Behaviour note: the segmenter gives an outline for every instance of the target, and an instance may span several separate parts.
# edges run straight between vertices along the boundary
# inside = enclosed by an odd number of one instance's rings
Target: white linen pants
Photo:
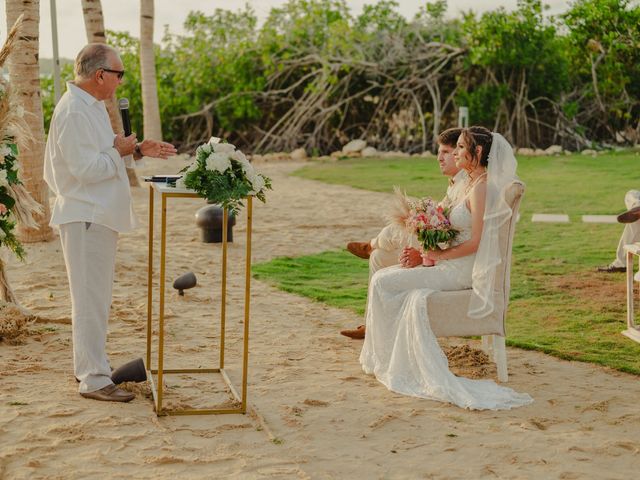
[[[616,258],[612,265],[618,267],[622,267],[626,266],[626,254],[624,250],[624,245],[635,243],[640,241],[640,221],[636,221],[625,225],[617,250]],[[635,207],[640,206],[640,191],[636,190],[629,190],[625,196],[625,203],[627,210]]]
[[[80,381],[79,392],[85,393],[98,390],[112,384],[110,366],[106,352],[107,329],[111,303],[118,233],[104,226],[85,222],[74,222],[60,225],[60,236],[68,277],[72,306],[72,332],[74,369],[75,375]]]
[[[370,242],[373,249],[370,255],[369,262],[369,281],[372,277],[380,269],[399,264],[399,257],[404,247],[409,246],[419,249],[420,246],[416,236],[408,232],[402,227],[396,224],[389,224],[381,230],[381,232],[374,238]]]

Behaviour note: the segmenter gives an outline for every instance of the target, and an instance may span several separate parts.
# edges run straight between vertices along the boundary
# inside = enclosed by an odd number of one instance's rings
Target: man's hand
[[[157,158],[161,158],[165,159],[176,154],[177,152],[176,148],[171,144],[166,142],[162,142],[148,139],[139,144],[139,149],[142,155]]]
[[[399,260],[401,265],[406,268],[412,268],[422,264],[422,257],[420,251],[412,247],[405,247],[400,255]]]
[[[136,145],[137,139],[135,133],[133,133],[127,137],[122,134],[117,134],[114,140],[114,147],[122,157],[133,154]]]

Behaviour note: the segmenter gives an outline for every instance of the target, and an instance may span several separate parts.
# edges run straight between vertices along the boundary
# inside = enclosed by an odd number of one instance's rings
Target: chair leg
[[[493,342],[494,360],[496,364],[497,368],[498,378],[500,382],[508,382],[508,375],[506,353],[505,341],[505,337],[494,335],[493,338]]]
[[[482,343],[481,348],[489,357],[493,357],[493,335],[484,335],[481,337]]]

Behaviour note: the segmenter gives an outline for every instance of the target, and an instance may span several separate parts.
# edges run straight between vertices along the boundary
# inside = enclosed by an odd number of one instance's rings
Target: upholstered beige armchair
[[[482,336],[482,343],[483,349],[493,360],[497,366],[498,379],[502,382],[508,382],[508,376],[505,344],[506,328],[506,318],[510,289],[510,274],[512,247],[513,240],[520,202],[524,192],[525,185],[519,181],[515,181],[506,189],[506,201],[511,207],[513,213],[509,221],[500,228],[499,239],[502,256],[502,263],[497,268],[494,287],[494,313],[482,319],[469,318],[467,314],[472,290],[449,291],[435,292],[427,298],[428,314],[432,331],[437,337],[460,336]]]

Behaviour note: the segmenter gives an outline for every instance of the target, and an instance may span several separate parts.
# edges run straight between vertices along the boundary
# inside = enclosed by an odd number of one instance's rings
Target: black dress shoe
[[[602,266],[597,268],[598,273],[599,272],[610,273],[615,273],[626,272],[626,267],[617,267],[612,265],[608,265],[606,266]]]
[[[640,220],[640,206],[628,210],[617,216],[617,221],[620,223],[632,223]]]

